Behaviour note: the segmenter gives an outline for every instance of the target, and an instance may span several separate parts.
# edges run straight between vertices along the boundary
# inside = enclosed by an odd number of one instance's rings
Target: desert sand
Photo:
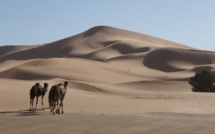
[[[76,35],[54,42],[45,44],[30,46],[0,46],[0,134],[35,134],[64,133],[85,134],[129,134],[133,133],[158,134],[206,134],[215,132],[215,93],[193,93],[191,87],[187,81],[198,71],[205,68],[210,70],[215,73],[215,52],[211,51],[204,51],[181,44],[139,33],[107,26],[97,26]],[[31,87],[38,82],[42,84],[46,82],[49,83],[49,89],[54,85],[67,80],[69,84],[64,102],[64,114],[53,115],[48,107],[48,91],[44,98],[45,111],[41,110],[40,99],[37,108],[39,110],[35,112],[29,111],[30,103],[29,92]]]

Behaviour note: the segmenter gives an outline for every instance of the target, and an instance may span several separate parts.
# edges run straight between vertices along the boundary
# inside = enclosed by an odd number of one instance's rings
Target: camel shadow
[[[26,109],[26,110],[11,111],[0,111],[0,115],[3,114],[15,114],[15,116],[30,116],[43,115],[43,111],[42,113],[43,110],[41,109],[37,109],[37,111],[33,112],[34,111],[30,111]],[[48,109],[50,108],[46,108],[44,109]]]
[[[48,113],[42,109],[37,109],[37,111],[32,112],[34,111],[24,110],[17,112],[17,115],[15,116],[30,116],[43,115],[46,113]],[[50,108],[48,107],[46,107],[45,110]]]
[[[0,114],[8,114],[13,113],[17,113],[17,111],[1,111]]]
[[[16,115],[17,116],[34,116],[39,115],[41,114],[37,111],[33,112],[34,111],[25,110],[21,110],[23,111],[18,111]],[[40,110],[39,109],[39,111],[40,111]]]

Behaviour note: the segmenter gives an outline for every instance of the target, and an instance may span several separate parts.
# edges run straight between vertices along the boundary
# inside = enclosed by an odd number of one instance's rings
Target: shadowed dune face
[[[40,46],[25,50],[14,52],[6,55],[2,55],[0,58],[0,62],[3,62],[9,60],[27,60],[32,59],[45,58],[60,57],[64,57],[66,53],[70,52],[70,48],[66,47],[62,47],[61,45],[55,44],[52,45],[48,44],[49,45],[44,45]]]
[[[0,56],[3,57],[1,56],[5,55],[19,51],[28,50],[26,49],[30,49],[35,46],[1,46],[0,49]]]
[[[215,53],[211,53],[198,51],[194,51],[182,49],[164,48],[159,48],[155,50],[154,50],[145,56],[145,58],[143,64],[147,67],[158,70],[166,72],[172,72],[183,71],[199,65],[212,64],[214,64],[215,62],[214,57],[215,59]]]

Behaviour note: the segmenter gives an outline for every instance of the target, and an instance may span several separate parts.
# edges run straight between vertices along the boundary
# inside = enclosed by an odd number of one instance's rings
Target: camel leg
[[[60,114],[61,105],[61,101],[60,100],[58,110],[58,114]]]
[[[34,111],[33,107],[34,99],[35,98],[31,99],[30,100],[30,111]]]
[[[51,113],[55,114],[54,111],[54,103],[53,101],[50,112],[53,112]]]
[[[52,104],[52,110],[54,116],[55,113],[56,101],[53,101]]]
[[[53,102],[51,100],[49,103],[50,112],[52,112],[53,108]]]
[[[63,108],[63,100],[61,100],[61,104],[62,112],[61,111],[62,115],[64,113]]]
[[[59,115],[60,111],[59,101],[58,99],[57,104],[56,113],[58,113]]]
[[[50,100],[48,100],[49,104],[49,110],[51,108],[50,104]]]
[[[29,111],[33,110],[32,109],[32,101],[34,100],[30,99],[30,107]]]
[[[37,111],[38,98],[38,97],[37,95],[36,100],[35,111]]]
[[[42,96],[41,99],[42,110],[44,111],[45,110],[43,104],[43,97],[45,96]]]

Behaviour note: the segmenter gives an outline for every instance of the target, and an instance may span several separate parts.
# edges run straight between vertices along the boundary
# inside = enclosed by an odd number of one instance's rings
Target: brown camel
[[[38,99],[41,95],[41,98],[42,110],[44,110],[43,104],[43,100],[44,96],[47,91],[48,87],[48,84],[46,83],[44,83],[44,87],[43,87],[38,83],[37,83],[31,88],[30,93],[30,111],[34,111],[33,112],[37,110]],[[34,99],[36,96],[36,104],[34,109],[33,110],[33,105]]]
[[[66,80],[63,85],[62,83],[52,86],[52,88],[50,90],[49,95],[49,99],[50,111],[54,113],[52,114],[55,114],[55,110],[56,108],[56,113],[60,114],[60,110],[61,108],[61,113],[64,113],[63,108],[63,102],[67,89],[68,82]],[[59,106],[59,102],[60,100],[60,104]]]
[[[54,91],[54,87],[53,85],[49,91],[48,98],[50,111],[52,112],[52,108],[53,98],[52,96]]]
[[[54,102],[58,103],[59,101],[58,102],[59,94],[55,94],[55,92],[58,92],[57,87],[58,86],[59,86],[64,84],[60,83],[56,85],[54,85],[52,86],[49,92],[48,97],[50,111],[52,112],[53,108]]]

